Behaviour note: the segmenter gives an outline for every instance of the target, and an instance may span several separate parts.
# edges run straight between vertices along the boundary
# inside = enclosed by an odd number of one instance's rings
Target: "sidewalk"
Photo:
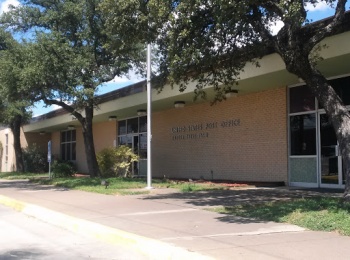
[[[282,200],[297,197],[320,195],[317,191],[290,190],[286,188],[255,189],[226,191],[215,191],[195,193],[176,193],[170,190],[154,190],[150,195],[136,196],[119,196],[103,195],[85,192],[32,184],[25,181],[14,181],[0,180],[0,203],[12,207],[29,215],[59,226],[112,243],[123,244],[143,253],[150,259],[287,259],[349,259],[350,251],[350,237],[340,236],[336,233],[318,232],[309,231],[293,225],[265,222],[224,215],[204,210],[209,207],[233,205],[241,202]],[[333,196],[341,196],[341,194],[329,193]]]

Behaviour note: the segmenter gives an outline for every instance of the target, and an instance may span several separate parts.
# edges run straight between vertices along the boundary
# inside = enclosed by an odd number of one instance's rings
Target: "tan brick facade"
[[[166,175],[167,177],[190,178],[221,179],[239,181],[278,182],[283,181],[287,183],[287,123],[286,100],[286,87],[242,96],[227,100],[211,107],[208,102],[189,106],[182,109],[174,109],[153,114],[153,131],[152,135],[153,163],[153,175],[160,177]]]

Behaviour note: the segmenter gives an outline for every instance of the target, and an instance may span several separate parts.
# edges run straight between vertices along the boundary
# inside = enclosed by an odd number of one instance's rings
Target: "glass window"
[[[61,132],[61,142],[66,142],[66,132]]]
[[[68,130],[70,131],[65,131],[61,132],[61,159],[64,160],[69,160],[73,161],[76,160],[76,130]]]
[[[122,135],[126,134],[126,120],[122,120],[124,121],[119,121],[118,124],[118,135]]]
[[[344,105],[350,105],[350,77],[344,77],[346,78],[341,78],[330,80],[329,79],[329,84],[330,84],[341,99],[342,100]],[[320,104],[319,103],[319,108],[321,109],[324,107]]]
[[[128,119],[127,122],[127,133],[138,133],[138,118],[131,118],[133,119]]]
[[[289,89],[290,109],[290,113],[295,113],[300,112],[311,111],[315,110],[315,98],[307,86],[300,86],[298,87],[294,87]]]
[[[139,123],[140,131],[139,131],[140,133],[145,132],[147,132],[147,117],[145,116],[139,118]]]
[[[347,78],[342,78],[336,79],[329,81],[329,82],[339,96],[342,100],[345,105],[350,105],[350,77],[345,77]]]
[[[65,131],[66,136],[66,140],[67,142],[71,142],[72,141],[71,136],[71,131],[67,131],[66,133]]]
[[[304,115],[290,116],[290,135],[291,155],[316,155],[316,119],[315,114],[308,114]]]

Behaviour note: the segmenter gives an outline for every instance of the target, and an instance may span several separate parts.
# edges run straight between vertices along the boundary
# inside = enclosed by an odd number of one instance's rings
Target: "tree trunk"
[[[83,135],[84,141],[86,158],[90,177],[95,177],[100,176],[99,166],[98,165],[95,151],[93,133],[92,121],[93,119],[93,106],[91,107],[85,107],[85,118],[83,119],[82,126]]]
[[[303,79],[307,85],[324,109],[335,131],[343,161],[343,169],[345,173],[345,184],[344,199],[350,202],[350,114],[339,97],[336,93],[332,86],[330,86],[327,80],[320,71],[317,70],[310,62],[306,56],[295,60],[287,65],[287,70],[292,73]],[[300,56],[295,54],[294,58]]]
[[[14,147],[16,163],[16,171],[19,172],[24,172],[24,165],[23,156],[20,139],[20,134],[22,122],[22,116],[20,115],[16,115],[10,125],[10,127],[14,137]]]

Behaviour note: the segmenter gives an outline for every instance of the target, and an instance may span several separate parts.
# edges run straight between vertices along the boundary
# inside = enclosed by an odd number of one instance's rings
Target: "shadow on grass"
[[[271,202],[262,204],[254,205],[249,204],[230,207],[223,207],[219,212],[228,214],[232,214],[243,217],[259,219],[260,220],[279,222],[285,222],[287,217],[294,213],[302,214],[306,213],[315,212],[322,212],[326,211],[332,214],[336,214],[340,212],[350,213],[350,203],[343,203],[340,198],[324,197],[313,197],[311,198],[306,198],[300,199],[284,202],[279,201],[277,202]]]

